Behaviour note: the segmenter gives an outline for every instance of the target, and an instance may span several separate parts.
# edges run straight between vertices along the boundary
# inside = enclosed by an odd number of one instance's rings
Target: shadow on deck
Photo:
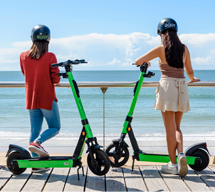
[[[215,166],[210,166],[200,172],[189,169],[188,175],[182,179],[177,175],[163,174],[160,170],[161,166],[146,166],[135,166],[134,172],[131,172],[131,167],[127,166],[120,168],[111,168],[107,175],[103,176],[96,176],[84,165],[84,176],[80,174],[80,180],[78,180],[77,174],[77,168],[55,168],[45,173],[31,173],[31,169],[27,169],[22,175],[13,175],[4,167],[0,167],[0,190],[3,191],[215,191]]]

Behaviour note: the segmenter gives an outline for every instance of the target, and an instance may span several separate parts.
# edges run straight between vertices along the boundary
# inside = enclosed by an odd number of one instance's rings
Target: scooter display
[[[83,126],[77,145],[74,152],[73,156],[60,156],[38,157],[32,158],[29,152],[25,149],[17,145],[10,144],[9,149],[6,155],[7,159],[7,166],[10,171],[15,174],[20,174],[24,172],[28,168],[59,168],[74,167],[78,166],[77,172],[79,180],[79,170],[81,167],[83,172],[83,168],[81,160],[82,153],[86,142],[88,147],[87,152],[88,152],[87,161],[89,167],[92,172],[97,175],[105,175],[109,170],[110,166],[110,162],[108,157],[106,153],[100,149],[101,147],[97,142],[96,137],[93,137],[93,134],[82,104],[78,87],[76,82],[73,77],[72,70],[72,65],[77,65],[81,63],[88,63],[83,60],[68,60],[68,61],[55,64],[52,64],[52,67],[64,67],[66,72],[57,74],[60,76],[63,76],[63,78],[68,78],[76,103],[81,118],[81,122]]]
[[[150,71],[146,74],[148,66],[146,62],[140,66],[140,74],[139,79],[136,83],[134,90],[134,95],[130,107],[128,114],[126,117],[121,133],[121,135],[119,139],[112,140],[112,144],[111,144],[106,148],[106,152],[110,159],[110,162],[113,167],[118,167],[122,166],[127,162],[129,158],[129,154],[128,145],[124,140],[127,133],[129,137],[134,153],[132,157],[133,160],[132,165],[132,170],[133,170],[135,158],[138,162],[139,161],[157,162],[168,163],[170,160],[169,156],[164,154],[151,153],[146,153],[140,150],[132,129],[131,124],[133,117],[132,117],[142,85],[145,77],[150,77],[156,75]],[[207,167],[209,163],[209,152],[207,146],[205,142],[201,143],[195,144],[186,149],[185,153],[188,165],[193,169],[197,171],[201,171]],[[177,156],[176,159],[177,161]]]

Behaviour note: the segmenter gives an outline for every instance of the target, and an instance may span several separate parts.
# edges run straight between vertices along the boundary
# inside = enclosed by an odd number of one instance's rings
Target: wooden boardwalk
[[[78,180],[76,172],[77,172],[77,168],[55,168],[45,173],[31,173],[31,169],[27,169],[22,175],[13,175],[4,167],[0,167],[0,191],[70,191],[215,191],[215,166],[211,166],[200,172],[194,171],[190,169],[188,174],[183,180],[177,175],[163,174],[160,170],[161,166],[135,166],[134,172],[131,172],[131,167],[115,168],[111,168],[107,175],[103,176],[96,176],[85,166],[84,168],[85,176],[82,175],[80,169],[80,180]]]

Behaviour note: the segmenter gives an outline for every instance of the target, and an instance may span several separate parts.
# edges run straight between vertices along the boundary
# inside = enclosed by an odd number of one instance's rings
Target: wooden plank
[[[163,178],[170,191],[190,191],[189,189],[183,181],[179,176],[179,175],[168,174],[162,173],[161,168],[161,166],[156,166]]]
[[[201,176],[201,179],[209,186],[212,191],[215,191],[215,176],[207,175],[203,175],[205,176]]]
[[[195,171],[208,186],[208,188],[209,186],[211,190],[215,191],[215,175],[208,167],[204,170],[200,171]]]
[[[47,182],[43,191],[63,191],[67,177],[69,173],[70,168],[54,168],[52,172],[50,178],[49,176],[48,182]]]
[[[139,169],[137,168],[136,167],[133,171],[133,173],[131,169],[125,168],[123,169],[124,175],[126,186],[128,191],[147,191],[147,188],[146,187],[143,179]]]
[[[122,170],[121,168],[110,168],[109,172],[106,175],[106,191],[126,191],[126,187],[124,181]]]
[[[183,179],[184,181],[191,190],[192,191],[211,191],[211,190],[202,180],[191,168],[189,168],[188,173]]]
[[[105,191],[105,180],[104,176],[98,176],[92,173],[90,169],[89,168],[88,166],[87,178],[86,187],[85,186],[85,191]]]
[[[31,169],[27,169],[25,172],[19,175],[13,175],[11,178],[3,188],[1,191],[17,191],[17,192],[21,190],[24,186],[28,178],[30,177],[31,173]]]
[[[209,169],[215,173],[215,166],[210,166]]]
[[[7,168],[1,167],[0,172],[0,191],[5,184],[10,178],[12,175],[12,174]]]
[[[215,173],[214,175],[213,170],[212,172],[210,168],[209,170],[208,166],[207,168],[203,169],[205,170],[199,171],[195,171],[198,175],[202,176],[207,175],[215,176]]]
[[[77,171],[77,167],[75,168],[71,168],[70,171],[67,181],[65,186],[64,191],[84,191],[85,181],[87,172],[87,168],[88,167],[84,166],[84,176],[82,175],[82,171],[80,168],[79,172],[80,180],[78,180]]]
[[[32,173],[32,174],[28,181],[22,190],[23,191],[27,191],[25,192],[32,191],[42,191],[42,189],[43,189],[46,182],[52,170],[51,168],[50,170],[46,172],[36,173]]]
[[[156,167],[154,166],[140,166],[140,169],[142,173],[144,180],[148,189],[148,191],[169,191],[168,188],[160,175]]]

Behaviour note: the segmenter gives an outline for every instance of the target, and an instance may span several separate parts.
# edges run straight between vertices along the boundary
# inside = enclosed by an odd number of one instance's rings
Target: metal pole
[[[100,88],[103,93],[103,149],[105,152],[105,94],[108,88]]]

